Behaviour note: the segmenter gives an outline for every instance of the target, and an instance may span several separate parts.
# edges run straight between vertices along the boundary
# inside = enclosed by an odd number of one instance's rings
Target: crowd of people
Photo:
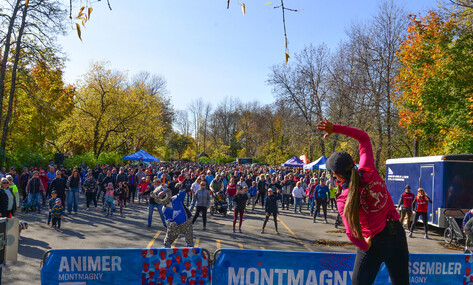
[[[13,166],[7,174],[4,168],[0,173],[0,217],[12,217],[19,206],[23,212],[41,212],[42,207],[48,207],[48,224],[60,231],[63,216],[78,214],[80,195],[86,195],[85,210],[104,211],[106,217],[113,217],[115,210],[122,216],[127,205],[145,203],[148,207],[147,228],[152,227],[153,210],[157,209],[163,225],[168,230],[163,244],[168,248],[181,233],[185,235],[188,246],[192,246],[192,227],[202,215],[202,230],[207,230],[207,213],[209,209],[226,214],[233,214],[233,233],[238,221],[238,232],[242,233],[243,216],[259,205],[264,209],[261,231],[263,235],[268,221],[273,216],[275,231],[279,235],[277,219],[279,213],[302,213],[303,209],[312,215],[314,224],[320,216],[328,224],[327,215],[328,207],[338,212],[336,224],[342,221],[348,238],[359,248],[356,256],[352,284],[372,284],[382,262],[387,266],[394,284],[408,284],[408,251],[405,231],[400,221],[408,217],[409,238],[413,235],[415,224],[420,216],[424,219],[425,238],[427,238],[427,203],[432,202],[421,187],[416,197],[407,185],[396,209],[383,180],[376,170],[369,136],[363,131],[345,126],[335,125],[325,120],[316,125],[318,129],[325,132],[324,138],[335,132],[359,140],[359,167],[355,166],[353,158],[344,151],[333,153],[327,161],[327,166],[331,171],[306,171],[298,169],[262,165],[208,164],[179,161],[153,164],[146,163],[88,166],[84,164],[69,169],[51,164],[45,169],[25,168],[19,175]],[[415,212],[414,223],[410,224],[413,208]],[[472,222],[464,227],[473,228]]]
[[[124,165],[96,165],[91,167],[84,164],[68,169],[62,165],[55,165],[51,162],[46,168],[24,168],[18,174],[13,166],[9,172],[0,172],[0,177],[5,183],[5,190],[0,195],[10,195],[14,198],[13,205],[8,197],[0,201],[9,201],[7,205],[8,213],[2,213],[2,216],[12,216],[17,209],[27,213],[39,213],[45,208],[48,214],[48,222],[54,229],[61,230],[61,217],[78,214],[79,208],[79,196],[85,196],[85,210],[103,211],[106,217],[113,217],[115,212],[124,216],[123,209],[133,203],[148,205],[148,214],[147,227],[151,228],[153,215],[156,209],[165,228],[167,223],[162,210],[163,205],[158,202],[156,189],[169,189],[174,196],[181,191],[185,191],[184,206],[193,214],[192,223],[196,223],[201,215],[203,231],[207,226],[207,215],[209,208],[219,201],[227,205],[219,210],[234,215],[233,231],[241,233],[244,212],[255,209],[256,204],[264,209],[266,217],[262,218],[262,234],[270,214],[274,217],[277,234],[277,215],[282,211],[291,211],[302,213],[305,209],[313,216],[314,223],[322,210],[324,220],[327,224],[327,205],[331,204],[333,211],[335,198],[338,187],[334,178],[324,171],[310,173],[300,170],[262,165],[210,164],[188,162],[146,163],[132,163]]]

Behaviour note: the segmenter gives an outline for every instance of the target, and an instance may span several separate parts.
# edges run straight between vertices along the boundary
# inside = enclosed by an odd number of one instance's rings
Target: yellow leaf
[[[76,27],[79,39],[82,41],[81,34],[81,29],[79,24],[78,23],[74,23],[76,24]]]
[[[85,8],[85,6],[82,6],[80,9],[79,14],[81,14]]]
[[[91,8],[90,6],[88,9],[88,17],[90,20],[90,15],[93,10],[92,6]]]
[[[272,5],[274,3],[270,2],[268,2],[263,5]]]
[[[245,4],[243,3],[240,4],[242,8],[242,12],[244,16],[245,14]]]
[[[290,56],[286,51],[285,55],[286,59],[286,64],[288,64],[288,61],[290,57]]]
[[[26,6],[28,6],[29,2],[29,0],[26,0],[25,5]]]

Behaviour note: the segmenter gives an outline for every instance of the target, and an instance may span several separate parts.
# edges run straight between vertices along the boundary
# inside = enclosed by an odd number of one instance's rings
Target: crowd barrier
[[[200,248],[178,248],[166,249],[122,249],[52,250],[47,252],[43,259],[43,266],[41,270],[41,284],[55,285],[75,285],[108,284],[126,285],[135,284],[157,285],[170,284],[187,284],[198,285],[211,284],[209,254],[207,250]]]
[[[217,250],[211,259],[208,250],[201,248],[175,248],[171,249],[103,249],[81,250],[51,250],[45,256],[41,273],[42,284],[74,285],[117,284],[144,284],[148,285],[167,284],[189,284],[202,285],[206,284],[253,285],[326,285],[334,285],[351,284],[355,254],[343,253],[326,253],[256,250],[226,249]],[[473,274],[472,269],[473,255],[459,254],[410,254],[409,263],[410,284],[473,284]],[[375,284],[391,284],[388,271],[383,264],[377,276]]]

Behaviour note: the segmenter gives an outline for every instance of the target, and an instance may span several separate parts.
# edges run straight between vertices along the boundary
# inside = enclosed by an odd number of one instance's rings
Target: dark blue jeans
[[[166,223],[162,210],[162,204],[155,204],[149,203],[148,221],[148,226],[151,226],[152,222],[152,218],[154,210],[154,208],[157,208],[161,219],[164,227],[166,227]]]
[[[365,251],[358,249],[353,270],[352,285],[373,284],[382,263],[384,262],[389,272],[391,281],[393,285],[400,285],[409,284],[408,264],[409,260],[409,255],[405,231],[399,221],[387,222],[385,229],[374,237],[370,249]],[[389,229],[391,225],[392,230]]]

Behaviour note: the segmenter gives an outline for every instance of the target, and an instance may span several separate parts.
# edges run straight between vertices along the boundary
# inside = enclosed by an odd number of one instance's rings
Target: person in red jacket
[[[346,126],[335,125],[325,119],[317,125],[318,129],[326,132],[324,139],[333,133],[343,134],[359,141],[359,167],[357,168],[350,154],[344,151],[334,152],[327,161],[326,166],[342,184],[342,192],[337,198],[337,207],[344,224],[347,236],[358,248],[352,275],[352,284],[373,284],[382,263],[384,262],[388,270],[392,284],[409,284],[409,255],[405,232],[399,220],[400,216],[395,207],[384,181],[380,176],[375,165],[372,147],[368,134],[361,130]]]
[[[415,211],[415,216],[414,220],[410,229],[409,237],[412,237],[415,226],[419,218],[419,216],[421,216],[423,221],[425,234],[423,238],[428,239],[428,218],[427,214],[428,210],[428,202],[432,203],[432,200],[428,197],[423,188],[419,188],[418,193],[415,199],[415,202],[413,206],[416,210]]]
[[[398,202],[398,206],[401,212],[401,216],[400,221],[402,225],[403,223],[404,219],[407,215],[407,229],[410,229],[411,225],[412,210],[412,206],[415,199],[415,195],[410,191],[411,187],[407,184],[405,187],[405,192],[403,192]]]

